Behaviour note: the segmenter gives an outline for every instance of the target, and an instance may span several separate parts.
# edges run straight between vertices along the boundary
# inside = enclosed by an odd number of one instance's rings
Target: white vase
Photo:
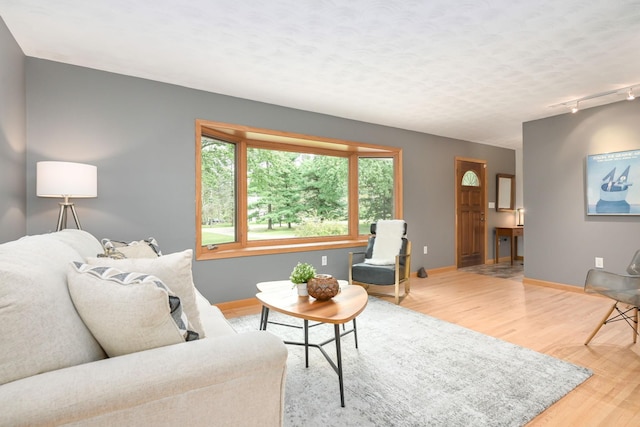
[[[299,297],[300,296],[308,296],[307,285],[306,281],[305,283],[301,283],[296,285]]]

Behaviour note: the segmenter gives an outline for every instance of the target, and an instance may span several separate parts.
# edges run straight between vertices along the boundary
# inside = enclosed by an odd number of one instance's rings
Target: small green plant
[[[311,264],[298,262],[298,263],[294,268],[291,274],[290,279],[294,285],[298,284],[305,283],[311,278],[315,277],[316,273],[315,268]]]

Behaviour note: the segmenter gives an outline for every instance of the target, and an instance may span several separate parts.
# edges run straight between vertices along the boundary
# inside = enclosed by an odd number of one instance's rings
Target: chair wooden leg
[[[395,304],[398,305],[399,305],[400,301],[399,290],[399,285],[398,281],[396,281],[395,286]]]
[[[637,342],[638,330],[638,319],[639,317],[638,312],[639,308],[636,306],[634,309],[634,331],[633,342],[634,344]]]
[[[617,303],[617,302],[613,304],[611,308],[603,318],[601,322],[598,324],[596,328],[591,334],[585,342],[584,345],[588,345],[589,343],[593,338],[596,334],[606,322],[609,318],[609,317],[616,307]],[[637,323],[636,326],[637,328]]]

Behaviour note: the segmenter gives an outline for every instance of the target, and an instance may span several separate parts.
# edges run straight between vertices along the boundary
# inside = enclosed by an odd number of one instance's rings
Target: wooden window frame
[[[362,246],[366,245],[367,235],[359,235],[358,201],[358,158],[363,157],[379,157],[392,158],[394,163],[394,217],[403,218],[402,204],[402,148],[383,146],[294,133],[198,119],[195,124],[196,154],[196,260],[219,259],[280,253],[309,251]],[[349,230],[347,235],[304,238],[249,241],[247,237],[247,150],[250,147],[344,157],[348,159],[349,165],[348,190],[349,194],[348,211]],[[236,224],[237,242],[225,243],[212,247],[202,246],[202,207],[201,200],[202,184],[201,139],[203,135],[224,141],[237,144],[236,187]]]

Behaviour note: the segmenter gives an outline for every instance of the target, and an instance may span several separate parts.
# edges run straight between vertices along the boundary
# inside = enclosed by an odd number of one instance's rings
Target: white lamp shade
[[[63,197],[86,198],[97,197],[97,167],[92,165],[68,162],[48,161],[37,162],[37,196],[42,197]]]

